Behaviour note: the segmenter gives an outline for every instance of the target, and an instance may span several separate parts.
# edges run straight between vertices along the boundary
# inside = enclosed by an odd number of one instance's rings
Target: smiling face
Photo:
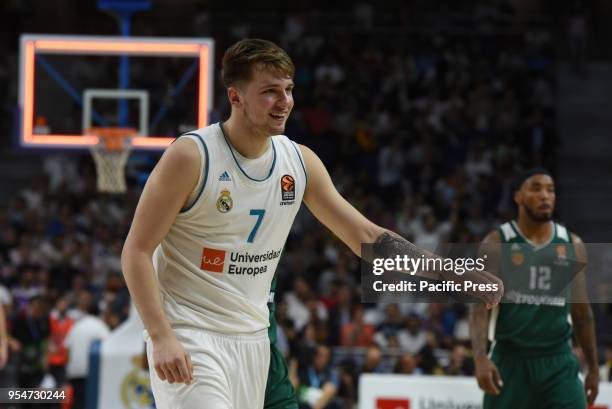
[[[519,208],[519,213],[521,217],[529,217],[532,221],[543,223],[550,221],[553,215],[556,196],[554,182],[551,176],[543,174],[539,174],[530,177],[523,182],[520,189],[516,191],[514,199]]]
[[[239,41],[226,50],[222,63],[222,76],[223,82],[227,89],[228,98],[232,106],[232,118],[236,119],[244,129],[257,136],[268,136],[280,134],[284,132],[286,122],[294,103],[292,93],[295,68],[291,59],[283,49],[270,41],[259,39],[244,39]]]
[[[241,82],[228,88],[228,97],[232,106],[232,111],[236,113],[249,129],[254,133],[269,136],[283,134],[286,123],[294,104],[292,91],[294,86],[292,79],[274,70],[261,66],[255,66],[250,80]]]

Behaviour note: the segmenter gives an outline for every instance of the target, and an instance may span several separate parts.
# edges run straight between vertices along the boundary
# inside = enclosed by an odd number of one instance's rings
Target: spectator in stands
[[[347,256],[346,252],[339,252],[334,264],[331,268],[324,271],[320,276],[318,285],[319,293],[324,296],[329,295],[329,291],[332,289],[334,284],[344,284],[354,288],[355,284],[355,280],[350,271],[350,259],[347,258],[353,255]]]
[[[380,348],[374,345],[367,348],[365,354],[363,362],[353,378],[354,382],[353,387],[357,396],[358,396],[359,386],[359,379],[362,374],[368,374],[385,373],[385,370],[383,366],[383,358],[382,353]]]
[[[347,284],[338,285],[336,302],[329,312],[329,319],[328,323],[329,327],[329,337],[328,341],[330,345],[340,345],[341,331],[343,327],[351,322],[351,316],[353,305],[351,289]]]
[[[433,252],[438,244],[444,242],[446,236],[449,232],[452,226],[449,222],[438,223],[438,221],[431,208],[423,208],[419,217],[412,225],[412,230],[414,234],[414,244]]]
[[[34,388],[39,386],[45,374],[46,360],[46,346],[49,335],[49,326],[46,300],[41,296],[34,296],[29,302],[22,312],[15,317],[12,324],[12,333],[15,339],[18,343],[19,352],[18,357],[18,383],[20,388]]]
[[[38,262],[39,257],[38,252],[32,242],[30,237],[26,234],[22,234],[19,240],[18,246],[11,248],[8,252],[8,260],[13,266],[17,268],[33,264]]]
[[[19,268],[20,274],[20,284],[16,287],[13,288],[12,295],[14,301],[15,309],[20,310],[26,308],[33,298],[41,296],[45,289],[36,281],[36,275],[38,268],[33,265],[23,265]]]
[[[89,374],[89,353],[92,342],[106,338],[111,333],[106,323],[97,316],[98,312],[98,308],[93,301],[91,294],[84,292],[80,297],[79,310],[81,317],[77,320],[68,333],[65,340],[65,346],[68,351],[68,362],[66,370],[69,381],[72,386],[74,394],[74,400],[73,409],[85,409],[86,395],[86,380]]]
[[[302,367],[310,363],[311,358],[315,352],[317,346],[316,333],[316,327],[309,321],[298,334],[292,347],[292,356],[296,359],[299,366]]]
[[[315,338],[317,343],[325,343],[329,337],[329,328],[327,324],[327,312],[325,315],[325,319],[321,318],[321,315],[317,312],[321,304],[318,300],[312,299],[307,303],[307,307],[311,317],[309,323],[313,326],[315,333]]]
[[[359,375],[366,373],[379,373],[383,372],[382,367],[382,353],[380,348],[376,346],[371,346],[367,348],[365,356],[364,361],[359,371]]]
[[[469,217],[465,224],[466,228],[473,237],[474,241],[472,242],[479,242],[484,236],[487,232],[491,224],[483,215],[482,208],[478,205],[474,205],[471,209]]]
[[[452,347],[452,337],[457,319],[457,315],[453,309],[442,303],[431,303],[427,305],[427,320],[423,322],[425,330],[434,333],[440,340],[441,345],[449,349]]]
[[[297,330],[300,331],[311,318],[311,311],[316,312],[317,318],[325,321],[327,318],[327,312],[324,306],[317,300],[313,300],[314,296],[309,283],[303,276],[298,276],[293,283],[293,291],[286,294],[284,300],[287,304],[287,314],[289,318],[293,320]],[[310,308],[307,305],[314,302],[315,306]]]
[[[378,159],[378,185],[384,201],[388,203],[396,200],[397,196],[403,193],[402,188],[402,183],[403,179],[402,174],[405,161],[405,155],[400,137],[394,137],[389,145],[384,146],[379,152]]]
[[[474,375],[474,368],[473,361],[466,358],[465,348],[462,344],[456,343],[451,351],[449,363],[444,370],[445,374],[449,375],[470,376]]]
[[[416,314],[412,314],[406,319],[404,328],[398,332],[397,339],[401,349],[414,354],[418,353],[426,344],[427,341],[426,332],[422,326],[421,320]]]
[[[357,400],[356,380],[355,376],[356,372],[355,362],[350,357],[342,361],[339,365],[338,371],[339,373],[340,384],[337,396],[342,399],[344,408],[353,408]]]
[[[406,375],[410,375],[419,374],[423,372],[417,365],[417,360],[413,354],[409,353],[404,353],[398,359],[394,369],[394,373],[399,374]]]
[[[382,348],[391,347],[393,343],[397,343],[397,337],[398,333],[403,327],[402,317],[398,305],[394,303],[386,305],[385,310],[385,320],[377,327],[374,339],[377,345]]]
[[[443,370],[438,360],[436,353],[440,348],[440,346],[435,335],[430,332],[426,332],[426,343],[424,347],[419,351],[418,356],[418,366],[423,374],[443,374]]]
[[[342,346],[365,347],[369,346],[373,344],[375,328],[372,324],[367,324],[364,320],[364,313],[362,304],[354,305],[353,312],[352,321],[342,326],[340,343]]]
[[[330,367],[331,352],[328,346],[320,345],[316,348],[312,359],[311,364],[298,370],[298,375],[299,383],[298,392],[300,404],[300,409],[340,409],[339,402],[333,400],[337,394],[340,383],[338,375],[336,371]]]
[[[58,299],[54,308],[49,315],[50,339],[49,337],[47,356],[49,372],[54,378],[57,386],[59,387],[64,385],[66,381],[66,366],[68,362],[68,352],[64,344],[67,335],[74,323],[74,318],[69,315],[69,301],[65,296]]]

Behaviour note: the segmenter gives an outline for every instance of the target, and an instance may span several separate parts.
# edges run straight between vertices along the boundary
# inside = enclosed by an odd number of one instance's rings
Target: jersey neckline
[[[274,172],[277,158],[277,152],[275,146],[274,141],[272,137],[270,138],[272,146],[273,152],[273,161],[268,174],[264,179],[258,179],[254,178],[247,174],[238,161],[234,152],[234,149],[231,145],[223,129],[223,123],[222,121],[218,123],[219,129],[230,152],[235,164],[243,175],[250,180],[256,182],[265,182],[271,177]]]
[[[511,220],[511,224],[514,229],[520,237],[533,247],[534,250],[540,250],[550,245],[554,240],[556,236],[557,232],[557,224],[551,220],[553,227],[550,238],[545,242],[541,244],[536,244],[531,240],[526,237],[520,229],[518,225],[515,220]]]

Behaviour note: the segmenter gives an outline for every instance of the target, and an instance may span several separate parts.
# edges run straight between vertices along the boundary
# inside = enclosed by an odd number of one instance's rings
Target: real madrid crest
[[[150,384],[149,374],[142,364],[143,358],[140,354],[130,359],[134,366],[132,370],[126,375],[121,383],[120,390],[121,399],[123,404],[123,408],[128,409],[155,409],[155,403],[154,398]]]
[[[233,207],[233,201],[231,197],[230,192],[230,191],[225,189],[220,192],[220,193],[216,203],[216,206],[219,212],[224,213],[226,213],[230,211]]]

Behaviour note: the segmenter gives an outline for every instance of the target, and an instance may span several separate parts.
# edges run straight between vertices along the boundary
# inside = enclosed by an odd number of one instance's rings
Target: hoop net
[[[110,127],[98,127],[86,129],[87,134],[98,136],[99,140],[97,144],[89,147],[95,163],[97,178],[97,189],[99,192],[112,193],[124,193],[127,189],[125,178],[125,167],[132,148],[131,141],[131,137],[137,134],[136,130],[132,128]]]

